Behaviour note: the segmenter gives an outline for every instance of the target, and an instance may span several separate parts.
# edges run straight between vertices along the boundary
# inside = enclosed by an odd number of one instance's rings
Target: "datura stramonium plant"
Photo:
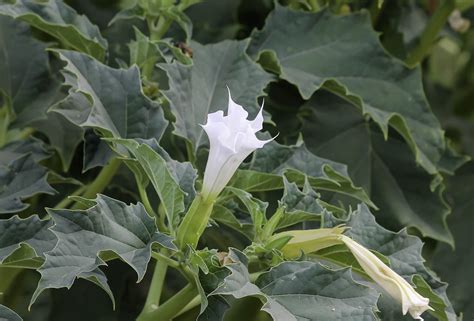
[[[206,125],[201,125],[207,134],[210,142],[210,149],[204,176],[203,184],[201,192],[194,200],[183,221],[179,228],[177,236],[178,242],[182,248],[189,244],[195,247],[208,222],[215,200],[230,180],[241,163],[254,151],[272,140],[259,140],[255,134],[263,128],[263,105],[254,120],[248,120],[248,112],[241,106],[234,102],[228,88],[228,107],[226,117],[222,110],[208,114]]]
[[[429,299],[422,296],[404,279],[382,262],[379,258],[366,248],[345,235],[341,235],[340,239],[349,249],[365,272],[378,284],[394,298],[401,303],[403,315],[409,312],[414,319],[424,320],[420,315],[427,310],[433,310],[429,305]]]
[[[248,113],[244,108],[233,101],[229,90],[228,106],[227,115],[221,110],[208,115],[207,123],[202,126],[209,138],[210,148],[201,192],[194,200],[177,232],[178,243],[183,250],[188,245],[195,247],[209,220],[215,200],[230,180],[241,163],[255,150],[262,147],[271,140],[259,140],[255,134],[262,129],[263,121],[262,108],[254,120],[248,120]],[[295,231],[289,231],[276,234],[272,238],[291,237],[290,241],[282,249],[282,253],[289,258],[298,256],[301,251],[311,252],[343,242],[355,257],[365,272],[394,298],[401,303],[404,316],[408,311],[413,318],[422,320],[421,315],[425,310],[432,309],[429,305],[429,299],[423,297],[405,280],[386,265],[369,250],[345,235],[342,234],[346,228],[341,226],[331,229],[326,229]]]

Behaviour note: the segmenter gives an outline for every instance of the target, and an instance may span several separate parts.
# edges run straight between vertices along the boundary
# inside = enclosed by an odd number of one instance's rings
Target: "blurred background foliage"
[[[288,0],[280,2],[295,9],[307,10],[327,6],[334,12],[341,15],[360,10],[367,10],[370,14],[374,29],[379,32],[382,44],[390,54],[410,64],[421,60],[425,92],[434,112],[440,121],[452,146],[457,152],[474,157],[474,1],[434,0]],[[47,290],[34,307],[33,313],[24,313],[39,276],[36,272],[11,270],[12,274],[16,274],[14,293],[5,298],[7,305],[13,308],[28,321],[59,320],[77,321],[90,320],[133,320],[141,308],[146,296],[150,275],[140,284],[136,284],[134,271],[115,260],[106,273],[118,303],[116,311],[112,312],[109,300],[105,293],[96,286],[81,280],[70,290]],[[424,256],[442,279],[450,284],[447,292],[457,312],[463,314],[465,320],[472,320],[474,316],[474,247],[473,239],[474,223],[474,161],[468,161],[452,176],[445,176],[446,184],[445,198],[453,210],[447,220],[455,241],[455,248],[427,238]],[[189,7],[186,12],[193,24],[193,39],[203,44],[216,42],[226,39],[246,39],[255,28],[261,28],[274,5],[273,0],[207,0]],[[111,65],[119,66],[121,61],[128,61],[128,40],[134,38],[133,25],[146,33],[145,22],[136,19],[119,21],[110,26],[109,22],[121,10],[133,4],[134,0],[65,0],[69,5],[98,25],[109,44]],[[267,88],[270,97],[266,101],[267,110],[272,114],[276,127],[268,127],[271,132],[280,132],[279,141],[288,144],[296,142],[301,131],[305,131],[304,121],[308,115],[308,106],[299,95],[297,88],[281,79]],[[122,200],[127,201],[119,187],[120,182],[130,178],[120,176],[116,181],[116,193],[121,195]],[[170,28],[174,40],[184,38],[177,28]],[[420,47],[420,40],[429,38],[428,50],[416,50]],[[390,226],[390,222],[380,221],[381,225]],[[212,230],[207,237],[212,244]],[[239,314],[239,320],[246,320],[246,316]],[[148,95],[154,88],[146,87]],[[184,315],[179,319],[186,320],[188,316]],[[247,309],[251,315],[255,309]]]

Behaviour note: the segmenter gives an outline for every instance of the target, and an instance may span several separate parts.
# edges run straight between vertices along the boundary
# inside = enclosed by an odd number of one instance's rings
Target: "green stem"
[[[184,308],[175,315],[175,317],[177,317],[183,314],[201,304],[201,297],[200,295],[196,295]]]
[[[160,261],[175,269],[179,270],[183,275],[189,282],[192,282],[194,278],[194,275],[190,268],[181,264],[178,262],[160,253],[154,252],[152,252],[152,257],[158,261]]]
[[[10,117],[9,112],[6,106],[2,106],[4,107],[0,107],[0,147],[4,146],[7,142],[8,129],[10,122]]]
[[[421,62],[431,48],[434,41],[438,35],[440,31],[445,24],[449,16],[455,7],[455,0],[444,0],[438,7],[428,23],[426,27],[421,36],[417,46],[408,56],[405,62],[408,66],[412,67]]]
[[[312,13],[313,12],[318,12],[320,9],[320,7],[318,3],[318,0],[308,0],[308,4],[310,5]]]
[[[157,217],[157,215],[153,209],[149,200],[145,187],[137,181],[137,185],[140,197],[141,200],[146,210],[150,215],[150,216]]]
[[[169,321],[179,313],[189,302],[193,300],[197,293],[196,287],[193,282],[187,285],[167,301],[156,309],[140,314],[136,321]]]
[[[141,314],[146,314],[157,309],[159,305],[162,292],[167,271],[168,265],[160,261],[156,261],[155,269],[154,270],[152,279],[145,304]]]
[[[183,220],[178,228],[177,235],[177,240],[178,246],[182,249],[189,245],[195,248],[199,240],[207,225],[212,212],[215,199],[203,198],[201,194],[197,194]]]
[[[72,196],[79,196],[87,189],[88,185],[84,185],[82,186],[81,186],[77,189],[70,195],[66,197],[54,206],[53,208],[65,208],[69,206],[70,204],[74,202],[74,200],[69,197]]]
[[[108,164],[104,166],[99,174],[93,182],[89,185],[87,189],[82,196],[87,199],[95,198],[97,194],[102,192],[106,188],[121,165],[121,161],[117,158],[113,158]],[[84,206],[77,202],[73,207],[73,209],[80,209]]]

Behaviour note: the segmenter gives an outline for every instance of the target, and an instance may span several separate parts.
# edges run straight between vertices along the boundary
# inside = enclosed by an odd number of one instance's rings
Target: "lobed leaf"
[[[340,98],[326,92],[319,92],[303,106],[303,134],[311,151],[317,154],[342,163],[350,164],[349,173],[356,183],[364,188],[368,193],[371,199],[381,210],[376,214],[384,225],[393,229],[399,229],[403,227],[416,227],[424,235],[451,244],[453,240],[445,221],[450,211],[442,196],[444,186],[438,182],[434,181],[432,176],[428,174],[416,164],[407,146],[395,135],[391,135],[386,141],[377,128],[369,123],[355,110],[348,108],[349,104]],[[345,203],[352,200],[345,199],[339,195],[334,195],[333,202],[341,201]]]
[[[42,220],[36,215],[23,219],[15,215],[15,216],[5,220],[0,220],[0,264],[23,245],[26,244],[34,251],[35,256],[44,258],[44,253],[53,249],[56,244],[56,238],[52,232],[48,229],[52,226],[52,220]]]
[[[104,60],[107,46],[107,42],[102,36],[97,26],[93,25],[86,16],[80,15],[72,8],[60,0],[33,1],[27,0],[15,0],[13,4],[5,3],[0,5],[0,14],[7,15],[17,19],[20,19],[58,39],[65,47],[69,47],[88,54],[100,60]]]
[[[47,209],[55,224],[51,229],[58,239],[56,247],[51,251],[45,254],[46,260],[39,270],[41,274],[41,279],[30,303],[33,304],[41,292],[49,288],[70,288],[76,278],[85,278],[99,285],[111,294],[106,281],[105,276],[99,267],[106,264],[99,254],[110,251],[115,253],[135,270],[140,281],[143,277],[151,256],[151,248],[154,242],[172,250],[176,249],[170,237],[157,231],[154,221],[146,212],[141,203],[128,205],[122,202],[100,194],[95,200],[96,205],[86,210]]]
[[[36,163],[32,154],[26,154],[4,165],[0,165],[0,214],[5,213],[12,213],[21,211],[28,208],[29,204],[24,203],[23,200],[34,195],[41,193],[52,194],[57,192],[48,184],[47,179],[48,171],[43,167]]]
[[[309,99],[314,92],[322,87],[326,88],[346,98],[361,108],[363,114],[369,115],[381,128],[386,139],[388,135],[388,126],[392,126],[402,135],[413,151],[417,162],[431,174],[438,172],[446,148],[442,130],[438,121],[431,111],[423,91],[420,68],[410,69],[401,62],[387,54],[380,43],[377,34],[372,28],[369,16],[366,12],[339,16],[331,14],[328,9],[317,13],[310,13],[288,9],[277,4],[274,11],[270,14],[263,29],[252,34],[252,40],[247,51],[255,59],[260,58],[262,63],[269,65],[284,79],[297,86],[304,99]]]

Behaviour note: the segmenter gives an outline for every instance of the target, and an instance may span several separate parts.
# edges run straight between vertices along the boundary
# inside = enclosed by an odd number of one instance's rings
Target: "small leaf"
[[[172,250],[176,249],[171,238],[157,231],[153,219],[149,217],[141,203],[128,205],[120,201],[100,195],[95,199],[96,205],[86,210],[79,210],[47,209],[55,223],[52,230],[58,239],[57,246],[51,251],[45,254],[46,260],[39,270],[41,274],[41,279],[31,301],[32,305],[43,290],[53,288],[71,287],[75,279],[79,277],[90,279],[93,271],[95,280],[103,285],[102,272],[98,271],[99,266],[105,265],[105,261],[98,256],[104,251],[112,251],[135,270],[140,281],[143,277],[151,256],[151,246],[156,243]]]
[[[77,12],[60,0],[35,1],[27,0],[16,0],[14,4],[0,4],[0,13],[11,17],[20,19],[45,32],[56,38],[66,46],[88,54],[100,60],[104,60],[107,46],[106,40],[102,37],[98,28],[90,22],[86,16],[77,14]]]
[[[296,184],[290,182],[283,176],[284,188],[284,193],[281,202],[285,207],[284,211],[285,215],[280,220],[278,224],[278,228],[282,228],[306,221],[320,220],[321,216],[326,210],[320,202],[320,195],[313,190],[306,178],[302,192],[299,190]]]
[[[254,117],[257,113],[259,108],[257,98],[263,94],[263,89],[273,79],[261,67],[252,61],[246,54],[247,41],[225,41],[217,44],[203,46],[197,43],[190,44],[193,51],[193,65],[183,65],[177,62],[170,64],[160,64],[159,66],[166,71],[169,78],[169,89],[163,93],[170,103],[171,111],[176,118],[175,127],[175,133],[190,141],[195,150],[206,141],[203,129],[198,125],[206,123],[207,114],[227,107],[228,94],[225,85],[232,90],[233,98],[236,102],[244,106]]]
[[[306,179],[306,177],[313,188],[338,192],[353,197],[375,207],[362,188],[355,187],[348,175],[346,165],[316,156],[308,150],[304,144],[289,146],[279,144],[274,141],[269,143],[262,149],[257,150],[254,154],[252,160],[249,165],[245,170],[239,170],[230,182],[231,186],[248,191],[264,191],[280,189],[284,187],[282,175],[284,175],[291,181],[296,182],[299,186],[303,186]]]
[[[53,194],[57,192],[47,183],[47,170],[35,162],[34,157],[30,154],[26,154],[14,160],[6,165],[0,165],[0,213],[12,213],[22,211],[30,206],[22,201],[25,199],[40,193]]]

